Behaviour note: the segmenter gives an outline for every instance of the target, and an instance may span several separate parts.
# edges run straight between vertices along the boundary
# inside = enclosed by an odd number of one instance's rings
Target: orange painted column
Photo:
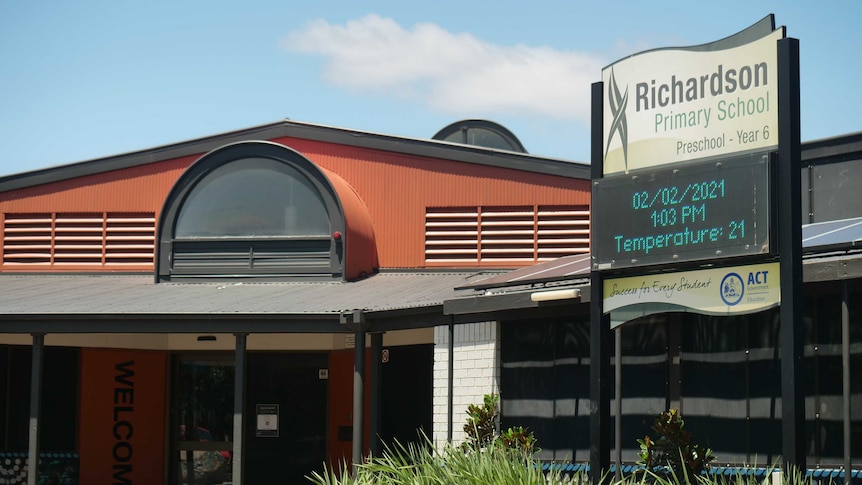
[[[329,390],[328,404],[329,413],[327,437],[329,466],[337,469],[345,465],[349,470],[352,460],[352,429],[355,418],[353,414],[353,386],[354,350],[332,351],[329,356],[328,386]],[[365,405],[363,446],[364,454],[368,452],[370,422],[370,379],[365,380]],[[366,352],[366,368],[370,368],[370,352]]]
[[[80,483],[162,483],[165,478],[165,434],[167,374],[167,352],[130,350],[84,349],[82,353],[81,366],[79,454],[80,458]]]

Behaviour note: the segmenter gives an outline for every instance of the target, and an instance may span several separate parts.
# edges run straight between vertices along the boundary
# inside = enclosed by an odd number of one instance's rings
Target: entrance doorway
[[[244,450],[245,468],[244,484],[252,485],[276,483],[287,484],[302,484],[309,483],[305,477],[313,471],[322,471],[326,456],[327,387],[328,364],[326,353],[308,352],[274,353],[268,352],[248,354],[246,384],[246,410],[245,427],[246,445]],[[278,416],[267,424],[266,416]]]
[[[244,482],[251,485],[270,483],[305,483],[305,476],[316,470],[322,470],[326,457],[326,427],[328,359],[326,353],[306,352],[252,352],[247,355],[247,369],[245,378],[244,453]],[[220,485],[232,483],[234,476],[232,468],[235,366],[233,352],[202,355],[177,355],[174,360],[173,379],[171,476],[174,483],[180,485]]]
[[[174,407],[172,433],[174,443],[171,464],[171,475],[180,485],[216,485],[231,483],[232,479],[231,461],[233,420],[235,367],[232,355],[215,355],[211,356],[181,356],[176,359],[174,367]]]

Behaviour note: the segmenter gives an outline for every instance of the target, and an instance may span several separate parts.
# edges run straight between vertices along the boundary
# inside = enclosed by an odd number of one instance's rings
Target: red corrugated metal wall
[[[157,217],[164,199],[174,183],[184,170],[201,155],[197,155],[78,178],[8,192],[0,194],[0,212],[7,213],[93,212],[155,212]]]
[[[413,156],[291,138],[273,140],[294,148],[319,165],[338,174],[351,184],[366,204],[373,220],[381,268],[413,267],[425,267],[424,254],[425,209],[431,207],[554,205],[582,205],[588,207],[590,199],[590,185],[588,181],[486,166]]]
[[[590,197],[589,181],[402,154],[292,138],[272,140],[295,149],[320,166],[339,175],[352,186],[367,206],[373,221],[381,268],[419,268],[425,266],[425,215],[427,207],[580,205],[588,208]],[[201,154],[13,191],[0,194],[0,214],[39,213],[153,213],[158,217],[165,197],[179,176]],[[73,265],[65,269],[81,270]],[[16,269],[4,265],[4,270]],[[58,268],[42,268],[53,271]]]
[[[156,223],[164,200],[170,189],[185,169],[200,156],[196,155],[11,191],[0,194],[0,241],[4,242],[0,250],[0,268],[4,271],[152,271],[154,258],[141,254],[146,251],[154,252]],[[114,231],[106,227],[99,233],[99,224],[92,223],[98,219],[120,221]],[[139,224],[128,228],[129,221],[147,221],[148,230]],[[62,227],[58,223],[63,220],[71,221]]]

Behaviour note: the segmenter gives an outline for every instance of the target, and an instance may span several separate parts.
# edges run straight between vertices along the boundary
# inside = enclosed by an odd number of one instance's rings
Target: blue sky
[[[720,2],[680,1],[433,1],[255,1],[56,1],[2,0],[0,12],[0,176],[128,152],[286,119],[415,138],[428,138],[453,121],[470,118],[492,119],[513,131],[531,154],[583,162],[589,159],[589,85],[601,78],[601,68],[623,56],[651,48],[701,44],[729,36],[773,12],[789,36],[801,40],[802,141],[862,131],[862,30],[862,2],[851,0],[823,1],[731,0]]]

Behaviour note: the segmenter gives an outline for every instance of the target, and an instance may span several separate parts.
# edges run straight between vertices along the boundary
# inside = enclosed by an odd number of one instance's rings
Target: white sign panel
[[[256,407],[256,437],[279,437],[279,404],[258,404]]]
[[[778,262],[681,272],[653,274],[631,277],[607,279],[603,283],[603,310],[611,315],[612,327],[641,316],[657,313],[679,311],[715,315],[736,315],[758,312],[780,304],[780,266]]]
[[[603,136],[604,174],[625,173],[664,164],[728,155],[733,153],[761,151],[778,146],[778,95],[777,40],[784,38],[784,28],[773,30],[762,22],[729,38],[701,46],[652,50],[633,55],[608,66],[601,72],[604,84],[603,109]],[[752,41],[760,31],[766,34]]]

